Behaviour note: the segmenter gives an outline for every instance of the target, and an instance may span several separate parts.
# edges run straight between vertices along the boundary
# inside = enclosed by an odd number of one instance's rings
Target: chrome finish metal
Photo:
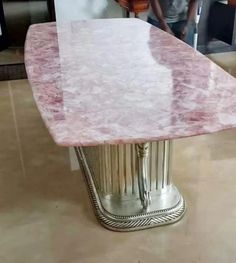
[[[105,145],[93,147],[76,147],[75,149],[81,167],[84,171],[85,176],[97,217],[102,224],[107,228],[118,231],[129,231],[142,229],[175,222],[181,218],[185,211],[185,202],[177,189],[171,182],[171,141],[161,141],[150,143],[141,144],[111,145]]]
[[[148,207],[151,203],[151,198],[150,193],[148,189],[148,159],[149,149],[149,145],[148,143],[144,143],[142,144],[136,144],[136,148],[138,160],[138,181],[139,191],[139,195],[142,205],[144,209],[147,209]]]

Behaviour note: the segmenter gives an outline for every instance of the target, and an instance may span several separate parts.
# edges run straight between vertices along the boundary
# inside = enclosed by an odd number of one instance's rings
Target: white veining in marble
[[[57,28],[55,23],[40,24],[31,26],[27,36],[25,51],[25,60],[28,75],[38,107],[45,122],[56,143],[65,146],[95,145],[106,143],[112,144],[141,142],[176,138],[208,133],[231,128],[236,126],[236,79],[231,76],[207,58],[172,36],[138,19],[106,19],[75,22],[60,24]]]

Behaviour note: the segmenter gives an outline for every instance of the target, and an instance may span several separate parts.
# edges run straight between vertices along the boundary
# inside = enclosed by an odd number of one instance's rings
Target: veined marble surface
[[[44,121],[56,143],[63,146],[86,146],[107,143],[111,144],[132,143],[177,138],[215,132],[221,130],[236,127],[236,79],[205,57],[174,37],[138,19],[103,19],[68,23],[57,25],[53,23],[39,24],[31,26],[28,32],[25,49],[25,60],[28,76],[37,105]]]

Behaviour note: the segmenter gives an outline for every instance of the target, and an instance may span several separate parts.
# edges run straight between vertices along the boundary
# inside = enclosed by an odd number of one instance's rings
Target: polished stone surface
[[[48,134],[37,110],[27,81],[0,82],[0,117],[1,121],[0,130],[0,205],[0,263],[100,263],[108,262],[121,263],[173,263],[230,263],[235,261],[236,213],[235,203],[236,195],[235,187],[236,183],[235,169],[236,157],[236,131],[232,130],[215,134],[177,140],[174,146],[174,178],[176,184],[187,200],[188,210],[184,218],[176,224],[132,233],[117,233],[106,230],[97,222],[91,207],[83,179],[79,171],[70,172],[69,149],[56,146]]]
[[[102,19],[61,24],[56,28],[55,23],[33,25],[28,32],[25,57],[28,74],[37,104],[44,120],[49,130],[57,144],[65,146],[82,145],[94,145],[106,143],[118,144],[151,141],[189,136],[217,131],[231,128],[236,126],[236,79],[231,76],[205,57],[174,37],[138,19]]]

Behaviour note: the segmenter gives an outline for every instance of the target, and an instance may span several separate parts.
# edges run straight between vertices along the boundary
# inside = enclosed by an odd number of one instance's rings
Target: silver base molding
[[[162,141],[142,144],[110,145],[104,145],[92,147],[75,147],[76,154],[81,168],[83,171],[97,218],[103,226],[111,230],[118,231],[132,231],[164,225],[176,222],[183,216],[186,209],[186,205],[184,200],[178,190],[171,181],[171,161],[172,145],[171,141]]]

